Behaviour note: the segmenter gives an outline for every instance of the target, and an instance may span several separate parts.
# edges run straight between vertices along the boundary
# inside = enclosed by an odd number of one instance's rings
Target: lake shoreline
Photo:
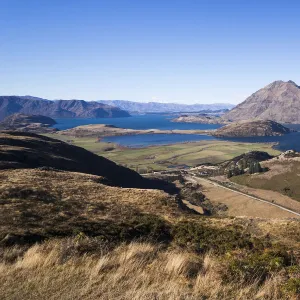
[[[207,144],[208,142],[215,143],[224,143],[222,142],[234,143],[253,144],[270,145],[272,149],[279,151],[283,151],[281,149],[277,149],[276,146],[280,145],[279,144],[278,142],[250,142],[236,141],[232,141],[230,140],[217,138],[209,140],[205,139],[200,140],[176,142],[172,143],[162,144],[157,144],[141,146],[129,146],[121,144],[116,142],[106,141],[102,138],[97,141],[99,142],[103,142],[108,143],[113,145],[120,150],[123,149],[129,150],[130,149],[134,150],[145,149],[149,149],[159,147],[169,146],[182,145],[197,144],[203,142],[203,144]]]
[[[214,131],[221,127],[220,125],[210,124],[175,123],[166,116],[158,115],[141,115],[128,118],[102,119],[56,119],[58,124],[56,128],[61,129],[57,134],[76,137],[93,137],[105,142],[117,144],[127,149],[132,149],[145,148],[153,146],[182,144],[187,143],[192,143],[204,140],[222,140],[245,143],[257,143],[266,144],[271,143],[273,148],[280,151],[284,151],[292,149],[300,152],[300,133],[296,132],[283,136],[242,138],[214,137]],[[294,129],[300,129],[294,126]]]
[[[61,130],[57,132],[57,134],[69,136],[88,137],[94,137],[101,138],[117,136],[129,136],[147,134],[173,134],[192,135],[190,134],[197,135],[212,135],[215,129],[202,130],[192,129],[186,129],[188,130],[180,129],[172,129],[168,130],[156,129],[155,128],[151,129],[138,129],[122,128],[111,125],[101,124],[93,124],[89,125],[85,125],[79,126],[65,130]]]

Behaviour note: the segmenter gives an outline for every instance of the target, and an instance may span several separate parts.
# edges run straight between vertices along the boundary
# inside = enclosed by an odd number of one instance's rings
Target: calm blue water
[[[107,137],[103,139],[103,141],[115,143],[123,146],[130,147],[144,147],[154,145],[162,145],[178,143],[197,141],[206,140],[221,140],[237,142],[256,143],[279,143],[273,148],[283,151],[293,149],[300,152],[300,133],[298,132],[296,133],[291,133],[283,136],[273,137],[259,137],[237,138],[217,138],[207,135],[198,135],[192,134],[188,135],[182,134],[149,134],[126,136],[121,136]]]
[[[283,151],[289,150],[293,149],[297,151],[300,151],[300,132],[295,132],[293,133],[287,134],[282,136],[264,137],[257,137],[237,138],[219,138],[222,140],[232,141],[239,142],[260,143],[278,143],[278,145],[274,146],[274,148]]]
[[[178,129],[216,129],[222,126],[221,125],[213,124],[203,124],[181,123],[174,123],[170,120],[174,118],[174,116],[154,115],[136,115],[126,118],[92,118],[86,119],[82,118],[68,119],[67,118],[61,119],[54,119],[58,123],[53,127],[55,127],[61,130],[67,129],[82,125],[97,124],[105,124],[114,125],[118,127],[124,128],[135,129],[163,129],[167,130]]]
[[[233,141],[241,142],[260,143],[279,143],[273,148],[280,150],[280,151],[284,151],[294,149],[292,150],[300,151],[300,132],[292,132],[292,133],[281,136],[267,137],[259,137],[237,138],[226,138],[226,140]],[[298,131],[300,131],[300,124],[285,124],[285,126],[291,129]]]
[[[140,135],[116,136],[103,138],[102,140],[106,142],[110,142],[118,144],[123,146],[136,148],[149,146],[156,145],[163,145],[179,143],[206,140],[212,140],[217,139],[209,135],[181,134],[142,134]]]
[[[77,119],[55,119],[57,123],[55,127],[61,130],[67,129],[82,125],[95,124],[111,124],[122,128],[139,129],[160,129],[164,130],[185,129],[217,129],[222,125],[212,124],[176,123],[171,122],[172,116],[156,115],[137,115],[126,118],[112,118],[90,119],[79,118]],[[206,140],[216,140],[217,138],[205,135],[168,134],[143,134],[141,135],[121,136],[107,137],[103,140],[110,142],[117,143],[124,146],[131,147],[143,147],[153,145],[161,145]],[[231,141],[242,142],[278,143],[275,148],[282,151],[293,149],[300,152],[300,132],[295,132],[283,136],[273,137],[232,138],[218,139]],[[285,125],[295,130],[300,130],[300,125]]]

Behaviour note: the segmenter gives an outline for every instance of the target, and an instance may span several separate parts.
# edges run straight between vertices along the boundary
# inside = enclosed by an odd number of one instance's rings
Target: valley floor
[[[221,141],[205,141],[181,144],[177,144],[164,146],[155,146],[135,149],[119,147],[113,144],[100,142],[94,137],[71,137],[52,133],[51,137],[58,138],[74,145],[80,146],[112,160],[119,164],[129,167],[141,173],[146,173],[150,171],[158,171],[176,169],[176,167],[189,166],[193,166],[205,163],[219,163],[249,151],[265,151],[272,155],[278,155],[280,152],[272,148],[272,144],[244,143]],[[298,216],[290,213],[274,206],[260,202],[245,196],[221,188],[213,185],[199,178],[198,181],[204,188],[204,193],[209,200],[214,204],[221,203],[227,206],[226,216],[243,216],[265,218],[297,218]],[[246,175],[231,178],[235,183],[235,188],[246,194],[250,194],[257,197],[292,210],[296,212],[300,212],[300,203],[279,192],[265,190],[259,181],[255,180],[257,176],[265,179],[273,172],[272,170],[267,173],[250,177]],[[253,178],[251,182],[252,186],[238,185],[245,178]],[[196,207],[196,210],[203,213],[202,208]],[[281,186],[283,182],[276,185],[275,189]],[[253,182],[257,182],[259,186],[253,186]],[[229,181],[228,179],[223,178],[222,180]],[[190,208],[191,204],[186,203]]]
[[[155,171],[168,169],[180,166],[193,166],[205,163],[218,163],[232,158],[246,152],[256,150],[265,151],[272,155],[278,155],[280,152],[272,148],[274,144],[247,143],[243,143],[223,141],[204,141],[169,145],[163,146],[154,146],[142,148],[128,148],[120,147],[111,143],[106,143],[100,142],[94,137],[72,137],[55,134],[47,135],[47,136],[65,141],[74,145],[82,147],[97,154],[112,160],[119,164],[123,165],[143,173],[153,170]]]

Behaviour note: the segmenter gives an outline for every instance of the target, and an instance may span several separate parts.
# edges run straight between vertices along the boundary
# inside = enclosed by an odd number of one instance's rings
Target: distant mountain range
[[[249,120],[253,119],[270,120],[282,123],[289,123],[300,124],[300,87],[295,82],[291,81],[285,82],[280,80],[272,83],[254,93],[243,102],[227,113],[223,115],[224,119],[235,121],[242,120]]]
[[[101,100],[95,101],[73,100],[49,100],[31,96],[0,96],[0,120],[14,113],[20,113],[32,115],[42,115],[54,118],[91,118],[114,117],[128,117],[132,113],[180,113],[213,112],[226,112],[221,118],[225,121],[229,121],[250,120],[254,119],[261,120],[270,120],[281,123],[289,123],[300,124],[300,88],[295,82],[291,81],[286,82],[279,80],[272,83],[254,93],[243,102],[235,107],[231,104],[224,103],[206,104],[189,104],[150,102],[146,103],[123,100]]]
[[[127,111],[131,113],[167,113],[186,112],[190,112],[213,111],[219,111],[232,109],[235,106],[232,104],[223,103],[207,104],[189,104],[169,103],[149,102],[145,103],[123,100],[99,100],[98,102],[109,105],[115,106]]]
[[[62,100],[52,101],[30,96],[0,96],[0,121],[6,117],[15,113],[21,113],[31,115],[41,115],[56,118],[91,118],[114,117],[130,117],[129,113],[117,107],[111,106],[97,102],[89,102],[82,100]]]

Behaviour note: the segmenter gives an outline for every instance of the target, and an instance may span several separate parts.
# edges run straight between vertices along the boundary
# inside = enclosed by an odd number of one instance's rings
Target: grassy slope
[[[130,227],[133,220],[146,214],[154,214],[159,217],[165,217],[179,213],[179,204],[174,196],[170,196],[162,191],[114,187],[103,184],[103,178],[98,176],[79,173],[56,171],[45,171],[34,169],[20,169],[16,170],[1,170],[0,175],[0,199],[2,217],[0,221],[0,241],[4,239],[5,244],[31,242],[43,240],[55,236],[69,236],[81,232],[94,236],[102,236],[106,238],[118,239],[120,234],[131,234],[126,231],[126,227]]]
[[[256,297],[263,299],[281,299],[286,295],[295,295],[299,284],[300,267],[296,256],[292,259],[290,251],[299,249],[299,222],[291,220],[276,221],[258,220],[250,220],[242,218],[208,218],[197,215],[183,209],[176,198],[160,191],[154,190],[129,189],[106,186],[100,176],[62,171],[47,171],[32,169],[2,170],[0,183],[1,215],[5,217],[0,220],[0,293],[4,299],[149,299],[252,299]],[[29,247],[39,236],[45,242]],[[143,243],[136,241],[142,239]]]
[[[265,220],[241,218],[208,218],[183,210],[178,198],[156,190],[131,189],[107,186],[101,177],[92,175],[71,172],[30,169],[0,170],[0,182],[1,216],[6,216],[0,219],[0,293],[4,299],[137,299],[141,300],[156,299],[281,299],[294,296],[300,291],[300,271],[299,256],[296,250],[294,256],[290,251],[299,249],[300,241],[299,221],[295,220]],[[29,247],[36,237],[41,237],[42,243]],[[181,152],[184,145],[177,145]],[[18,244],[10,248],[10,244]],[[135,242],[140,239],[144,242]]]
[[[248,175],[246,174],[238,176],[232,177],[231,180],[236,183],[254,188],[270,190],[275,191],[299,201],[300,201],[300,179],[298,174],[300,174],[300,162],[284,162],[276,161],[269,166],[268,166],[271,170],[264,174],[260,174]],[[276,172],[271,171],[276,169]]]
[[[11,168],[27,168],[48,167],[75,172],[79,172],[101,176],[110,181],[111,185],[127,187],[153,187],[153,182],[145,179],[137,173],[132,170],[121,166],[103,157],[89,151],[81,147],[77,147],[61,141],[47,137],[30,133],[10,132],[0,133],[0,169]]]
[[[234,157],[248,151],[255,150],[266,151],[273,155],[279,154],[277,150],[272,149],[272,145],[268,144],[260,144],[240,143],[221,141],[205,141],[190,143],[178,144],[163,146],[158,146],[136,149],[121,149],[115,146],[115,149],[111,151],[105,151],[106,148],[114,146],[109,143],[97,142],[96,138],[76,138],[57,135],[47,135],[55,138],[67,141],[103,156],[120,164],[125,165],[133,169],[137,169],[148,170],[146,169],[163,170],[170,166],[186,164],[184,165],[193,166],[203,163],[217,163]]]
[[[24,258],[5,266],[0,263],[0,292],[3,299],[12,299],[17,300],[26,299],[30,300],[37,299],[57,299],[72,300],[83,299],[92,300],[96,299],[109,300],[113,299],[124,300],[155,300],[184,299],[188,300],[205,299],[283,299],[283,296],[287,296],[285,283],[278,273],[260,285],[256,282],[245,283],[240,279],[235,281],[223,280],[228,275],[225,270],[224,265],[216,256],[208,255],[198,257],[186,251],[176,251],[162,249],[157,245],[146,243],[134,243],[122,246],[107,254],[104,248],[100,248],[96,255],[80,255],[80,243],[70,240],[64,241],[54,241],[41,245],[34,246],[25,253]],[[71,258],[69,252],[73,252]]]

